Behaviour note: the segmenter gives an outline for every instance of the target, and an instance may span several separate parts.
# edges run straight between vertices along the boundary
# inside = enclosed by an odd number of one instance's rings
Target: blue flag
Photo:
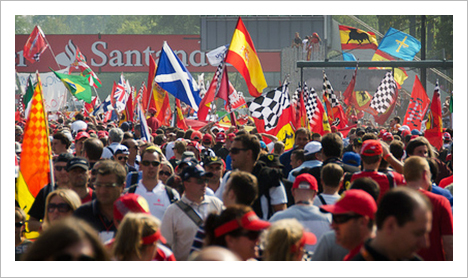
[[[196,81],[191,75],[184,65],[173,51],[165,41],[161,52],[155,77],[155,81],[162,88],[197,111],[201,100],[200,95],[199,97],[200,90]]]
[[[390,27],[389,29],[380,43],[378,49],[391,55],[394,57],[409,61],[413,60],[415,55],[419,52],[421,48],[421,44],[418,40],[411,36],[407,34],[395,29]]]
[[[138,118],[140,122],[140,125],[141,139],[146,142],[151,142],[149,131],[146,119],[142,111],[141,104],[138,104],[137,108],[138,112]]]
[[[349,53],[342,52],[344,53],[342,53],[343,55],[343,60],[346,61],[357,61],[355,56],[353,54]],[[344,69],[355,69],[355,67],[347,67]]]

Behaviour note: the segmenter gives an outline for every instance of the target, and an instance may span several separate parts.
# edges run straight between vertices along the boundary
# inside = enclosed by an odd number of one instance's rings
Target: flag
[[[323,98],[326,105],[329,118],[329,122],[331,120],[333,126],[335,126],[338,128],[343,128],[347,126],[348,121],[343,109],[336,95],[330,82],[329,81],[325,71],[323,71]]]
[[[293,118],[294,109],[289,100],[288,88],[288,84],[286,83],[281,86],[255,99],[247,104],[253,120],[257,129],[258,133],[267,133],[275,136],[285,144],[285,150],[293,149],[294,143],[294,136],[296,128]],[[265,143],[269,143],[269,139],[265,139]]]
[[[156,72],[155,80],[161,88],[165,90],[194,109],[196,111],[198,111],[201,100],[200,95],[199,97],[200,90],[196,81],[177,56],[165,41],[162,48]]]
[[[343,56],[343,60],[346,61],[357,61],[356,57],[352,54],[351,53],[347,53],[343,52],[342,54]],[[351,67],[345,67],[345,69],[354,69]]]
[[[75,61],[70,65],[75,67],[75,69],[79,69],[81,71],[81,75],[87,78],[90,85],[96,88],[100,88],[102,85],[100,80],[94,72],[87,64],[85,58],[80,51],[78,47],[77,48]]]
[[[391,71],[388,71],[375,92],[370,104],[370,108],[374,109],[379,115],[374,115],[374,117],[378,123],[382,125],[390,115],[393,110],[395,106],[398,95],[398,91],[396,83],[394,79]]]
[[[148,87],[145,92],[144,90],[143,92],[142,103],[142,108],[143,108],[145,112],[149,110],[149,108],[156,108],[154,97],[154,93],[153,89],[156,72],[156,64],[152,56],[150,54],[148,81],[147,80]]]
[[[429,142],[439,151],[443,146],[443,139],[442,135],[443,131],[442,112],[439,84],[437,80],[433,96],[432,101],[430,105],[430,110],[428,115],[428,119],[426,123],[426,129],[424,135]]]
[[[311,88],[308,94],[306,104],[307,118],[308,116],[310,126],[310,130],[315,133],[318,133],[322,135],[326,133],[331,133],[331,128],[329,123],[328,116],[319,97],[314,88]]]
[[[267,85],[260,62],[253,43],[249,34],[240,17],[239,17],[229,48],[225,61],[226,62],[234,66],[241,74],[245,80],[250,94],[255,97],[260,97],[264,89]]]
[[[60,79],[65,86],[70,92],[74,96],[78,99],[83,100],[87,103],[91,103],[92,94],[91,87],[88,81],[85,77],[81,76],[72,75],[68,75],[56,72],[52,70],[56,76]]]
[[[123,111],[125,108],[128,97],[130,93],[130,91],[127,87],[127,83],[128,84],[124,78],[123,74],[121,74],[118,85],[117,85],[114,80],[114,84],[113,89],[111,93],[111,101],[116,110],[119,112]]]
[[[133,117],[133,99],[132,94],[130,94],[126,103],[125,109],[123,110],[122,115],[124,115],[124,117],[120,119],[119,126],[124,122],[128,122],[129,121],[133,123],[134,122]]]
[[[210,65],[214,66],[218,66],[223,62],[224,62],[225,57],[228,50],[229,44],[227,44],[219,47],[207,53],[206,52],[206,57],[207,57],[210,64]]]
[[[344,93],[343,92],[344,102],[347,106],[350,106],[354,104],[355,103],[355,99],[353,99],[353,94],[355,86],[356,81],[357,73],[358,66],[356,64],[356,67],[352,77]]]
[[[179,98],[175,100],[176,104],[176,116],[175,114],[176,125],[177,127],[184,130],[185,132],[188,128],[188,127],[185,121],[182,111]]]
[[[85,103],[84,106],[84,115],[85,117],[90,116],[96,106],[98,98],[95,95],[92,99],[91,103]]]
[[[155,108],[157,112],[156,118],[160,121],[161,124],[166,126],[170,126],[171,116],[172,118],[172,112],[170,106],[169,98],[169,94],[156,83],[154,83],[153,86],[153,100]]]
[[[111,111],[114,110],[111,100],[111,96],[109,95],[108,95],[104,102],[103,102],[93,111],[92,115],[95,116],[99,115],[100,114],[106,114]]]
[[[218,86],[218,82],[221,76],[223,71],[224,63],[220,63],[217,68],[209,87],[200,103],[199,109],[197,112],[197,116],[199,120],[204,121],[207,119],[208,114],[211,109],[211,105],[215,98],[216,90]]]
[[[288,91],[288,84],[283,84],[283,85],[254,99],[248,106],[252,117],[264,121],[264,130],[268,131],[276,127],[281,116],[284,110],[290,106],[290,103]]]
[[[36,25],[29,37],[23,49],[23,55],[26,59],[32,63],[36,62],[37,61],[38,63],[41,54],[47,49],[48,45],[45,40],[45,36],[43,32],[40,27]]]
[[[380,43],[378,49],[389,54],[394,57],[409,61],[413,60],[415,55],[419,52],[421,48],[421,44],[418,40],[411,36],[405,33],[390,27]]]
[[[417,75],[415,79],[411,96],[410,100],[406,114],[404,118],[403,125],[409,126],[411,130],[415,129],[417,130],[421,130],[421,124],[424,117],[425,116],[430,103],[430,100],[425,91]]]
[[[404,69],[405,68],[394,68],[394,78],[398,85],[401,86],[408,77],[408,75]],[[390,61],[397,60],[394,58],[390,55],[378,49],[377,49],[373,56],[371,60],[374,61]],[[393,69],[389,67],[378,67],[376,68],[369,68],[372,69]]]
[[[339,29],[342,49],[344,50],[349,49],[377,49],[378,45],[376,38],[376,35],[372,32],[366,32],[362,30],[355,28],[343,25],[339,25]]]
[[[16,199],[22,209],[28,214],[34,200],[41,188],[51,182],[50,174],[51,170],[50,164],[51,158],[51,154],[48,130],[48,125],[42,92],[42,86],[39,74],[37,77],[37,83],[32,100],[30,114],[25,126],[24,131],[20,164],[20,170],[16,185]]]
[[[146,118],[143,113],[142,109],[141,104],[138,104],[137,110],[138,117],[140,124],[141,139],[146,142],[151,142],[151,140],[147,123]]]
[[[23,97],[24,111],[24,118],[27,119],[28,119],[31,106],[32,96],[33,98],[35,88],[32,82],[32,77],[30,74],[28,81],[28,86],[27,86],[25,95]]]

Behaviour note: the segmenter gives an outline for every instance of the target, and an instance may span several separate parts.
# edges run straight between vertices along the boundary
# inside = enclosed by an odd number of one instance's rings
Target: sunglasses
[[[247,231],[240,234],[240,236],[243,236],[249,238],[247,239],[254,241],[252,240],[257,240],[259,237],[261,232],[259,231]]]
[[[347,214],[333,214],[332,217],[333,222],[337,224],[342,224],[347,222],[352,219],[357,218],[359,218],[363,216],[361,215],[356,215],[358,214],[353,215]]]
[[[170,176],[171,174],[171,172],[163,171],[161,171],[160,170],[159,175],[163,175]]]
[[[124,156],[121,156],[116,158],[119,160],[128,160],[128,157]]]
[[[94,183],[95,188],[113,188],[118,187],[121,185],[117,183]]]
[[[150,161],[145,160],[141,161],[141,164],[144,166],[149,166],[150,164],[154,167],[156,167],[160,165],[161,163],[158,161]]]
[[[15,227],[18,228],[22,227],[25,223],[22,221],[18,222],[15,222]]]
[[[92,257],[82,254],[77,257],[72,256],[74,255],[68,254],[60,254],[55,257],[55,261],[70,261],[74,260],[79,261],[95,261],[96,259]]]
[[[241,151],[246,151],[249,149],[243,148],[231,148],[229,152],[232,154],[237,154]]]
[[[50,213],[54,211],[56,209],[58,209],[58,211],[63,213],[68,212],[72,209],[71,208],[68,204],[64,203],[57,204],[51,203],[49,203],[48,208],[48,212]]]
[[[66,166],[56,166],[53,168],[57,171],[59,171],[66,170]]]

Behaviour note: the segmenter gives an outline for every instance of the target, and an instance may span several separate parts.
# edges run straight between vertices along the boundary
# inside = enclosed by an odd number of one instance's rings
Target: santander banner
[[[190,72],[214,72],[217,68],[210,65],[205,52],[200,52],[200,35],[194,35],[50,35],[46,34],[46,38],[50,45],[51,49],[47,49],[40,57],[40,61],[32,64],[23,57],[23,48],[29,35],[15,35],[15,67],[18,72],[50,72],[49,66],[55,70],[63,69],[68,66],[74,61],[77,47],[85,57],[88,65],[96,72],[148,72],[150,54],[158,64],[161,49],[165,40],[178,56]],[[259,52],[259,57],[264,72],[280,72],[281,52]],[[54,58],[52,52],[56,54]]]

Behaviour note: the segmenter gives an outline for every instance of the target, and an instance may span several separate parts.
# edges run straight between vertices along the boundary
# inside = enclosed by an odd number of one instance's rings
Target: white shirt
[[[166,210],[171,204],[165,188],[162,182],[160,180],[154,189],[152,191],[148,191],[144,185],[142,184],[142,180],[140,180],[136,189],[134,193],[143,197],[147,200],[151,214],[161,220],[163,219],[164,214]],[[179,194],[176,192],[174,192],[175,197],[179,198]]]
[[[109,159],[114,156],[113,151],[114,153],[116,149],[120,144],[121,143],[114,142],[103,148],[103,151],[101,157],[103,159]],[[109,149],[108,148],[112,149],[112,153]]]

